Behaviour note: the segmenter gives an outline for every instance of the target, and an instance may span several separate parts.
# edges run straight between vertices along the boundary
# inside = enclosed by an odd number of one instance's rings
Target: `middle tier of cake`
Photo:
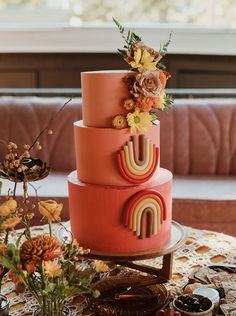
[[[88,127],[83,125],[83,121],[78,121],[74,123],[76,158],[77,171],[79,180],[91,184],[122,186],[131,186],[135,184],[150,183],[159,169],[159,160],[160,150],[159,146],[160,140],[160,124],[158,120],[155,125],[151,126],[146,133],[131,134],[129,128],[123,129],[102,128]]]
[[[132,255],[158,251],[166,245],[170,239],[172,215],[172,173],[165,169],[160,169],[157,177],[150,183],[128,187],[126,186],[106,186],[89,184],[83,183],[78,180],[76,171],[72,172],[68,178],[70,214],[72,233],[82,246],[90,248],[93,253],[108,255]]]

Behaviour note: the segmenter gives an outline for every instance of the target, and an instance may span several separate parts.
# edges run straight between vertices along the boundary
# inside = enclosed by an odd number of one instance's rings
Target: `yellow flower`
[[[47,218],[49,222],[56,221],[60,218],[60,214],[62,210],[63,206],[63,204],[62,203],[58,204],[56,201],[52,200],[45,200],[47,201],[42,201],[38,203],[39,212],[45,217]]]
[[[142,132],[147,132],[148,129],[152,124],[153,117],[147,112],[140,112],[140,109],[138,108],[137,107],[133,113],[128,113],[127,116],[128,125],[130,126],[131,133]]]
[[[93,262],[93,266],[96,271],[99,272],[107,272],[109,269],[107,265],[102,261],[98,260],[94,260]]]
[[[6,216],[10,214],[12,212],[16,210],[17,206],[17,202],[13,199],[10,199],[4,202],[4,203],[0,205],[0,216]]]
[[[21,220],[19,217],[15,216],[13,217],[7,218],[7,219],[3,221],[0,227],[0,229],[4,230],[13,228],[22,221]]]
[[[58,276],[62,273],[62,269],[61,269],[59,264],[55,262],[51,261],[45,261],[44,264],[44,271],[46,275],[53,278],[53,277],[57,277]]]
[[[142,51],[139,47],[134,53],[134,61],[132,61],[128,64],[130,64],[132,68],[136,69],[137,68],[139,72],[144,72],[142,71],[148,70],[153,71],[157,69],[156,65],[156,61],[154,61],[154,57],[145,49]]]

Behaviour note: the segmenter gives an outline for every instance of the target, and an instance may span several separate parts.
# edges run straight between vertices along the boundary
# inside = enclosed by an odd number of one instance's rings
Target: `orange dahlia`
[[[136,107],[137,107],[143,112],[148,112],[150,111],[152,107],[156,107],[156,103],[157,99],[156,98],[148,97],[145,96],[140,94],[136,99]]]
[[[59,250],[61,245],[60,244],[57,239],[53,236],[45,235],[41,235],[34,237],[25,241],[22,245],[20,249],[21,258],[22,262],[26,265],[27,269],[30,273],[34,271],[34,266],[38,264],[40,264],[44,261],[52,260],[60,256],[60,254]]]

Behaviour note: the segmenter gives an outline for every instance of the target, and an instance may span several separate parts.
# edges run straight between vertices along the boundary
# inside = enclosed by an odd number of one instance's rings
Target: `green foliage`
[[[165,56],[167,54],[168,48],[171,42],[172,36],[172,31],[169,35],[169,37],[167,41],[168,42],[166,42],[162,45],[160,45],[160,49],[159,52],[161,56]]]
[[[141,38],[133,32],[129,30],[126,36],[124,34],[125,30],[124,26],[122,26],[113,16],[113,20],[122,36],[125,42],[124,49],[118,49],[118,53],[123,56],[124,56],[127,50],[132,45],[142,40],[141,39]]]
[[[173,104],[174,100],[172,96],[170,95],[165,95],[164,98],[164,106],[163,111],[167,111],[170,110]]]

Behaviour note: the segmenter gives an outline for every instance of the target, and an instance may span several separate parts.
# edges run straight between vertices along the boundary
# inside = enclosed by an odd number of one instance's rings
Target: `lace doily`
[[[218,263],[225,263],[232,264],[236,262],[236,238],[224,234],[203,230],[199,230],[186,227],[188,237],[185,242],[174,254],[173,271],[172,279],[166,285],[173,295],[177,295],[188,281],[189,275],[195,270],[201,267]],[[14,284],[6,279],[2,289],[2,294],[6,295],[10,301],[10,312],[11,316],[30,316],[37,306],[36,302],[29,292],[18,295],[14,292]],[[68,306],[72,312],[72,316],[89,315],[93,315],[87,308],[86,301],[83,299],[79,299],[73,298],[68,302]],[[150,266],[161,267],[162,258],[153,258],[145,261],[145,264],[149,264]],[[48,231],[46,226],[41,226],[33,228],[34,235],[41,234]],[[54,232],[58,232],[58,226],[54,225]]]

